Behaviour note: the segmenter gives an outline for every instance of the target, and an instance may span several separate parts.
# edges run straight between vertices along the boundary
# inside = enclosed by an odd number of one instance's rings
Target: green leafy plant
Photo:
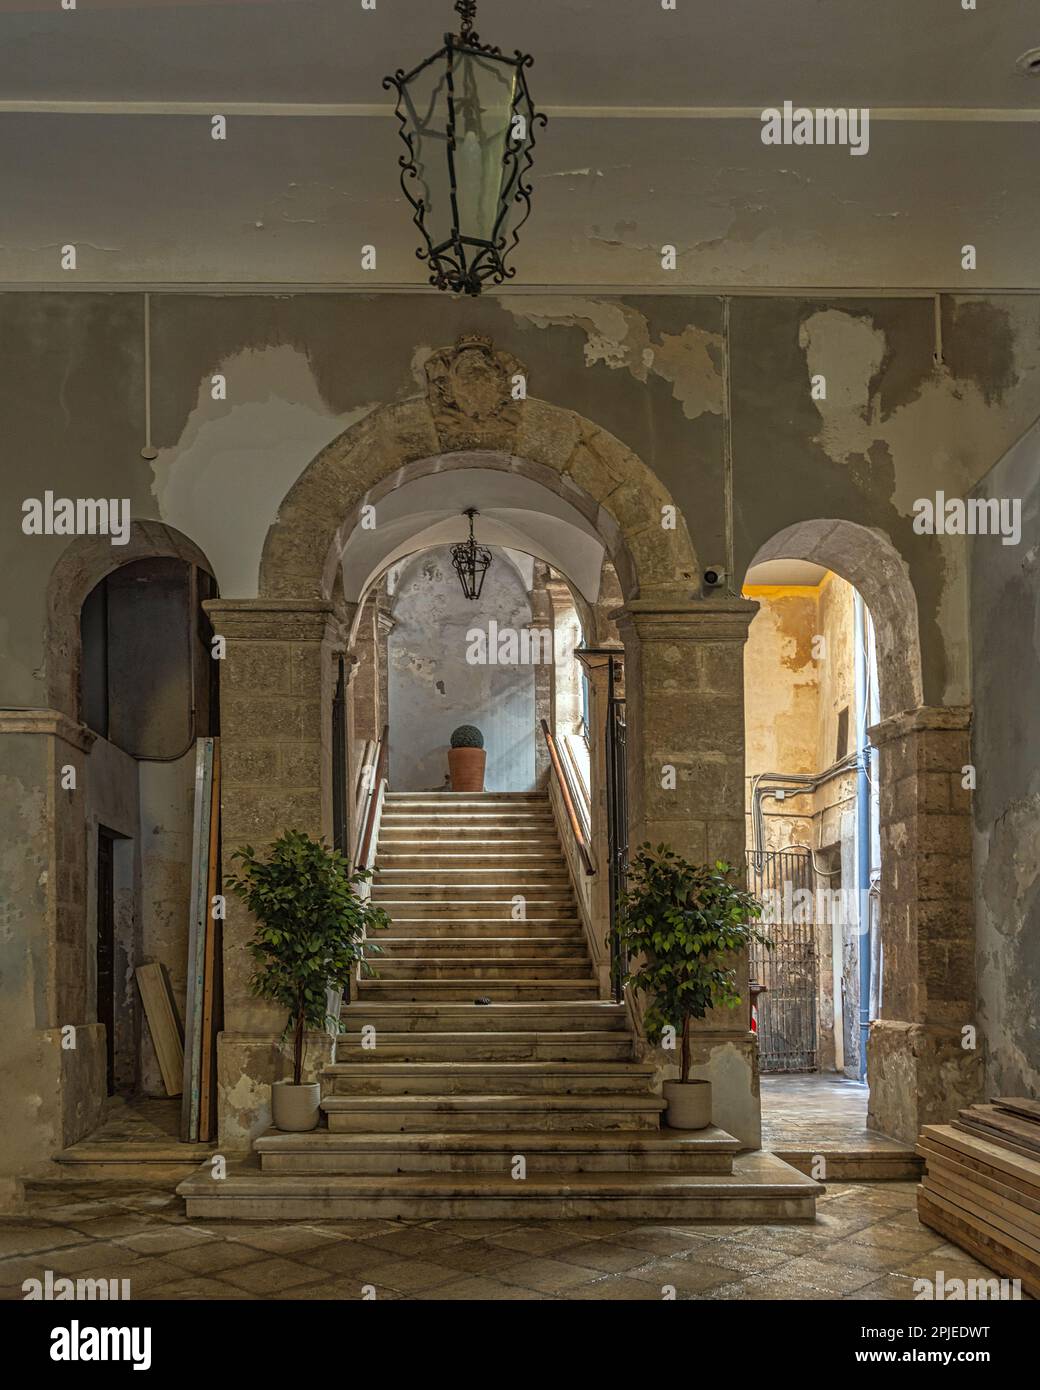
[[[324,1029],[334,1022],[327,1013],[326,989],[344,989],[359,964],[364,974],[375,974],[365,957],[381,951],[365,934],[388,925],[386,912],[361,898],[356,889],[372,875],[366,870],[351,871],[345,856],[299,831],[288,830],[274,843],[267,858],[262,860],[248,844],[231,856],[242,863],[241,872],[227,875],[225,885],[247,905],[259,924],[248,947],[258,967],[249,982],[253,994],[282,1006],[289,1012],[282,1039],[293,1031],[293,1082],[301,1084],[305,1029]]]
[[[733,1008],[740,1002],[735,969],[725,958],[757,941],[769,947],[770,941],[753,926],[763,907],[752,894],[738,887],[729,864],[692,865],[665,845],[642,844],[629,866],[628,888],[619,895],[618,933],[635,965],[624,981],[647,995],[650,1002],[643,1017],[648,1039],[656,1044],[670,1025],[681,1038],[681,1082],[690,1080],[690,1019],[704,1017],[710,1009],[723,1006]]]
[[[451,748],[484,748],[484,743],[483,733],[474,725],[462,725],[455,729],[450,738]]]

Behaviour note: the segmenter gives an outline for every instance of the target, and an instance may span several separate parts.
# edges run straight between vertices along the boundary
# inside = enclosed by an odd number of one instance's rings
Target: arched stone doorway
[[[33,814],[24,818],[18,863],[11,857],[10,895],[22,903],[18,928],[20,969],[7,971],[6,1021],[15,1044],[6,1071],[39,1099],[30,1110],[0,1090],[10,1125],[7,1142],[13,1172],[31,1173],[50,1163],[54,1155],[93,1130],[101,1117],[107,1090],[106,1026],[99,1018],[97,980],[97,881],[99,824],[117,833],[113,879],[134,901],[130,917],[118,924],[130,936],[144,918],[143,897],[148,894],[151,920],[187,924],[187,913],[179,911],[177,870],[191,871],[170,840],[190,834],[191,810],[187,796],[164,776],[180,767],[180,760],[151,764],[161,772],[151,789],[169,793],[170,816],[156,815],[147,837],[141,834],[137,788],[130,788],[138,769],[136,755],[108,742],[84,722],[80,698],[82,651],[80,619],[84,603],[99,584],[127,566],[173,561],[213,574],[207,558],[188,537],[161,522],[133,520],[127,545],[113,545],[108,535],[88,535],[69,540],[51,570],[47,586],[44,661],[47,707],[0,711],[8,768],[36,791]],[[183,970],[181,945],[167,938],[165,955],[152,938],[140,941],[148,956]],[[128,1009],[136,1008],[133,970],[121,968],[114,976]],[[135,1042],[133,1024],[120,1029],[126,1045],[127,1074],[115,1079],[129,1090]],[[132,662],[121,668],[126,684],[132,688]]]
[[[222,675],[222,742],[225,767],[223,837],[225,860],[243,840],[262,846],[289,825],[327,836],[331,826],[332,790],[327,734],[332,706],[334,657],[348,652],[355,608],[342,589],[342,558],[354,528],[378,519],[381,499],[417,479],[465,468],[514,472],[570,505],[599,538],[616,572],[625,601],[617,623],[625,649],[629,725],[630,844],[665,841],[696,862],[721,858],[744,864],[742,647],[755,605],[741,599],[703,597],[697,559],[684,519],[655,474],[622,443],[589,420],[528,396],[523,366],[484,339],[468,338],[428,358],[426,396],[380,408],[340,436],[309,464],[284,500],[264,545],[258,599],[209,604],[215,629],[229,640]],[[266,1085],[275,1076],[273,1041],[283,1022],[249,995],[248,920],[230,903],[225,936],[225,1021],[220,1063],[222,1143],[240,1148],[266,1125]],[[698,1042],[697,1071],[716,1082],[716,1122],[753,1148],[759,1144],[758,1084],[749,1019],[707,1020]]]
[[[883,961],[880,1017],[872,1022],[867,1043],[868,1125],[912,1145],[924,1124],[948,1121],[957,1109],[978,1098],[982,1061],[974,1046],[974,909],[971,885],[972,843],[968,791],[963,782],[969,751],[970,708],[924,704],[920,629],[916,595],[904,560],[884,533],[841,519],[811,519],[783,529],[760,547],[748,567],[780,559],[810,561],[836,573],[855,587],[872,615],[877,647],[880,722],[867,731],[878,752],[881,861],[880,925]]]

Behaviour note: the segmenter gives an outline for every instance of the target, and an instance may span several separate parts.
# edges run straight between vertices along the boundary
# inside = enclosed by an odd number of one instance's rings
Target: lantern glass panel
[[[493,243],[502,210],[502,187],[505,174],[505,157],[516,87],[516,72],[513,65],[464,51],[455,51],[453,66],[455,118],[455,147],[454,156],[459,233],[463,237]]]
[[[450,243],[452,228],[448,127],[449,121],[447,66],[444,61],[434,61],[418,71],[401,89],[405,114],[412,136],[412,153],[418,186],[414,193],[425,204],[424,225],[433,245],[437,247]]]

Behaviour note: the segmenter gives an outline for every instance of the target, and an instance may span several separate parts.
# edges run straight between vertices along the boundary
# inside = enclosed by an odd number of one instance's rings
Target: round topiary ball
[[[450,742],[452,748],[484,748],[484,739],[482,733],[476,726],[466,724],[455,729],[451,736]]]

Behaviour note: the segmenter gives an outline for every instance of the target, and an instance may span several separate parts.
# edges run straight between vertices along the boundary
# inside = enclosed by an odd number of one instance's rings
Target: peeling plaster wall
[[[929,299],[821,304],[817,301],[734,299],[731,310],[732,395],[737,573],[742,573],[764,539],[808,515],[846,518],[883,531],[906,561],[918,600],[926,703],[964,704],[969,694],[966,570],[963,538],[918,535],[913,532],[914,502],[940,491],[962,497],[984,473],[998,437],[1008,446],[1036,417],[1040,400],[1040,300],[1034,297],[977,299],[942,297],[942,363],[935,364],[934,304]],[[827,399],[813,401],[809,387],[814,375],[826,378]]]
[[[262,540],[284,493],[321,446],[378,404],[417,394],[424,355],[464,332],[484,333],[528,365],[530,393],[591,418],[622,440],[660,477],[684,512],[697,552],[707,565],[726,562],[723,300],[715,296],[489,295],[476,302],[411,295],[159,295],[151,298],[153,441],[160,455],[150,463],[139,456],[144,440],[143,297],[137,294],[8,293],[0,296],[0,412],[5,420],[4,525],[0,530],[3,568],[24,580],[10,614],[0,703],[32,706],[42,704],[43,594],[64,537],[24,537],[19,527],[21,502],[50,486],[57,495],[128,496],[134,516],[168,521],[203,547],[228,598],[254,595]],[[735,573],[779,528],[810,517],[842,517],[882,529],[907,561],[920,605],[927,700],[953,702],[967,694],[967,629],[963,550],[955,539],[913,535],[912,502],[942,486],[949,494],[972,486],[1040,412],[1040,296],[942,298],[944,366],[935,368],[932,300],[816,301],[782,298],[734,298],[729,308]],[[809,379],[817,370],[828,377],[828,401],[811,400]],[[212,377],[225,377],[227,399],[214,401]]]
[[[744,651],[745,687],[745,754],[748,810],[747,843],[752,847],[751,792],[754,778],[766,772],[800,774],[816,771],[819,678],[812,652],[812,638],[817,629],[817,594],[810,588],[798,593],[750,591],[761,607],[751,623]],[[766,849],[780,849],[797,842],[812,843],[812,799],[808,795],[781,802],[766,799],[762,805]]]
[[[978,779],[973,801],[979,1019],[984,1042],[988,1094],[1040,1096],[1040,694],[1040,431],[1034,429],[991,471],[977,490],[977,496],[1022,498],[1022,537],[1019,545],[1004,547],[996,537],[974,537],[971,543],[971,579],[974,689],[973,758]]]
[[[447,547],[426,551],[405,566],[399,579],[393,612],[395,625],[388,639],[390,758],[390,786],[397,791],[443,789],[446,784],[450,735],[460,724],[471,723],[482,729],[487,756],[485,786],[488,791],[532,791],[535,786],[535,666],[472,664],[467,663],[468,631],[478,628],[486,632],[492,619],[503,629],[519,630],[531,623],[531,604],[519,575],[504,553],[495,547],[479,604],[464,598]]]

